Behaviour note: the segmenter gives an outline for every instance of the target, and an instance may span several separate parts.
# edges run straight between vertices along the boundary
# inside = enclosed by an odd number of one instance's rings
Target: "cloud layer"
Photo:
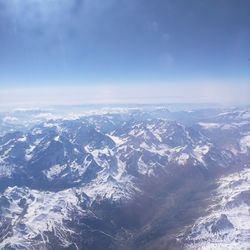
[[[205,103],[230,104],[249,104],[250,96],[250,86],[245,84],[239,84],[238,86],[230,84],[192,83],[194,84],[184,85],[179,84],[174,85],[172,84],[167,86],[165,85],[142,85],[137,84],[125,86],[105,85],[82,87],[78,86],[66,87],[23,88],[5,89],[0,89],[0,107],[9,106],[35,106],[58,105],[98,104],[152,104],[175,103]]]

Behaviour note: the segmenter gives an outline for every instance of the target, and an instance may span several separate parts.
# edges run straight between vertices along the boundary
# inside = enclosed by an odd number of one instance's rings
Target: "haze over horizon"
[[[0,106],[11,105],[37,105],[105,103],[113,104],[120,103],[168,103],[172,102],[191,103],[250,104],[250,64],[248,60],[250,56],[250,18],[249,14],[250,2],[246,0],[236,2],[232,0],[206,1],[193,0],[185,2],[178,0],[157,1],[127,0],[70,0],[0,0]]]

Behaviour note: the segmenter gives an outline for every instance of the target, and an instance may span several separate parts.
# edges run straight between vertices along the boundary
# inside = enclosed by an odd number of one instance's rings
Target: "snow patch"
[[[247,153],[250,148],[250,134],[249,134],[245,136],[240,140],[240,146],[242,153]]]

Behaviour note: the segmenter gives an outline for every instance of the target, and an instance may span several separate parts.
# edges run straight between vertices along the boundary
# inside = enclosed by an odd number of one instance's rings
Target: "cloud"
[[[190,83],[186,83],[158,84],[154,83],[150,84],[132,84],[125,86],[105,85],[96,86],[96,85],[85,87],[75,86],[54,88],[56,87],[38,88],[4,89],[0,89],[0,107],[8,106],[33,106],[37,107],[49,105],[67,105],[90,104],[133,104],[186,103],[207,103],[230,104],[248,104],[250,99],[250,86],[246,84],[239,84],[238,86],[223,82],[218,82],[200,81],[202,82]]]

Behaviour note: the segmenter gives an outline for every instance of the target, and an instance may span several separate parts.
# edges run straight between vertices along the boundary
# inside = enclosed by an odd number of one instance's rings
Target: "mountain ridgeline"
[[[250,203],[250,109],[208,109],[189,111],[171,112],[164,108],[152,108],[150,109],[130,109],[120,112],[111,112],[81,116],[76,118],[60,117],[41,120],[36,117],[44,117],[36,112],[22,113],[26,120],[24,124],[7,123],[3,113],[0,117],[0,249],[43,249],[130,250],[221,249],[249,249],[250,239],[249,207]],[[14,116],[20,116],[20,112],[7,115]]]

